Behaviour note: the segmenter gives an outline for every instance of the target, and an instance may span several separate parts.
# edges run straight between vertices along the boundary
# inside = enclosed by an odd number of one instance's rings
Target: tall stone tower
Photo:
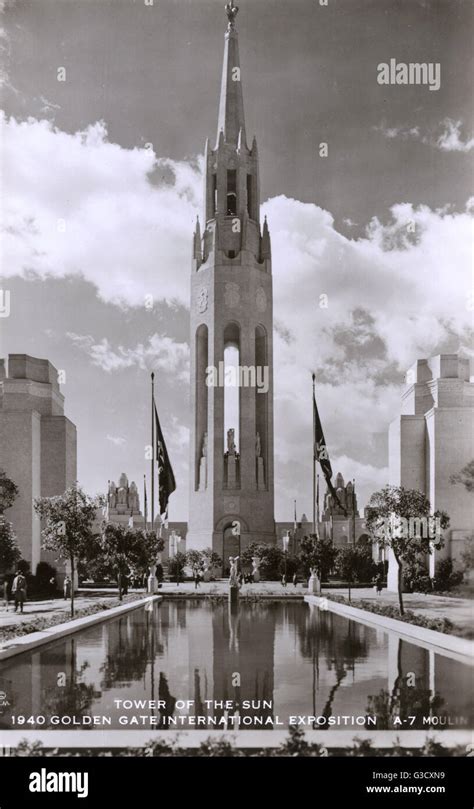
[[[229,2],[226,8],[229,21],[226,33],[216,142],[213,149],[207,141],[205,151],[204,229],[202,237],[198,219],[194,236],[191,288],[191,411],[190,504],[187,548],[212,547],[224,559],[224,570],[228,565],[228,557],[239,553],[251,542],[275,543],[273,453],[273,379],[271,246],[267,223],[260,224],[259,160],[255,137],[249,149],[246,136],[237,33],[234,21],[238,10]],[[228,402],[229,390],[224,383],[239,380],[232,411]]]
[[[54,554],[41,549],[41,522],[33,507],[33,499],[40,497],[50,497],[61,494],[77,480],[76,426],[64,415],[64,397],[60,391],[57,369],[48,361],[22,354],[9,354],[7,375],[4,359],[0,359],[0,466],[19,488],[19,494],[12,507],[6,511],[5,516],[12,523],[23,559],[30,562],[32,573],[36,573],[37,564],[42,560],[57,565]]]

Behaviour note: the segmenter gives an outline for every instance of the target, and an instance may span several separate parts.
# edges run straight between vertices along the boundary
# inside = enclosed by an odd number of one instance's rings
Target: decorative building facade
[[[145,527],[145,519],[140,510],[140,502],[138,490],[134,480],[129,484],[128,478],[126,474],[122,472],[117,486],[114,481],[109,481],[108,490],[106,514],[109,522],[116,524],[128,525],[133,520],[133,527]]]
[[[229,3],[226,8],[229,19],[225,42],[217,135],[214,147],[207,142],[205,150],[204,228],[202,235],[199,220],[194,234],[191,288],[191,389],[190,496],[187,547],[197,549],[211,547],[226,560],[251,542],[275,543],[274,506],[273,432],[273,346],[271,247],[268,226],[260,223],[259,160],[256,139],[249,148],[247,143],[235,16],[238,10]],[[230,422],[223,378],[230,369],[238,373],[238,394]],[[233,352],[233,366],[229,361],[229,350]]]
[[[35,573],[38,562],[42,560],[54,563],[54,555],[41,550],[41,522],[34,509],[33,502],[35,498],[59,495],[75,482],[77,477],[76,427],[64,414],[64,397],[60,391],[57,369],[48,361],[23,354],[9,354],[7,370],[4,360],[0,360],[0,445],[1,449],[0,466],[6,474],[18,486],[19,494],[13,505],[6,513],[7,519],[12,523],[23,558],[30,563],[31,571]]]
[[[469,362],[455,354],[443,354],[418,361],[408,370],[406,377],[407,386],[403,394],[401,413],[391,424],[389,430],[389,484],[422,491],[430,501],[432,511],[445,510],[450,518],[450,526],[444,533],[444,547],[429,558],[430,575],[433,575],[436,560],[449,557],[458,562],[462,553],[474,535],[474,512],[472,508],[472,496],[461,484],[452,482],[452,478],[474,458],[474,384],[469,381]],[[389,587],[396,589],[397,564],[394,558],[389,558]]]
[[[336,476],[334,486],[339,502],[337,502],[330,492],[326,491],[324,496],[323,507],[319,524],[319,532],[321,536],[332,539],[336,547],[340,548],[356,542],[361,538],[367,537],[365,519],[359,515],[356,492],[353,483],[350,481],[346,484],[340,471]]]

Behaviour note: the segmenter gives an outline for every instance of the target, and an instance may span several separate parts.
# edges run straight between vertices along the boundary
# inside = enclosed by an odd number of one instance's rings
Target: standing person
[[[296,570],[293,575],[293,584],[295,588],[297,588],[298,582],[298,578]]]
[[[287,586],[286,575],[283,573],[281,581],[282,586],[285,587]]]
[[[200,585],[200,575],[199,570],[200,569],[196,568],[194,570],[194,577],[195,589],[197,589]]]
[[[16,612],[19,605],[22,614],[23,612],[23,606],[26,599],[26,580],[23,574],[19,571],[18,571],[13,582],[12,589],[12,594],[14,597],[14,611]]]
[[[377,595],[380,595],[382,591],[383,587],[383,579],[381,574],[380,573],[377,575],[376,582],[376,589]]]
[[[63,587],[64,600],[68,600],[70,597],[70,592],[71,580],[67,574],[64,580]]]

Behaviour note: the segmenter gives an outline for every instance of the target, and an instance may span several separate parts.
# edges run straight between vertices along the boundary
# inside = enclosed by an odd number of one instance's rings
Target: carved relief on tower
[[[230,308],[235,308],[239,305],[240,301],[240,289],[238,284],[234,282],[230,282],[225,285],[224,301],[227,307]]]
[[[196,300],[196,308],[198,312],[202,314],[207,310],[208,304],[208,291],[206,287],[201,287],[198,293]]]
[[[240,509],[240,498],[233,499],[229,498],[224,498],[224,510],[226,514],[232,513],[237,513]]]
[[[265,291],[262,287],[258,287],[256,295],[256,303],[258,311],[262,313],[266,312],[267,304],[267,297]]]

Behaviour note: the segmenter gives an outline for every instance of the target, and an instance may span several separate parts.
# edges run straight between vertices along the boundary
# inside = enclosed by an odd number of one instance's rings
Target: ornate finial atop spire
[[[229,22],[228,23],[228,31],[232,31],[235,30],[235,19],[239,10],[239,8],[231,2],[228,2],[225,7],[227,14]]]

